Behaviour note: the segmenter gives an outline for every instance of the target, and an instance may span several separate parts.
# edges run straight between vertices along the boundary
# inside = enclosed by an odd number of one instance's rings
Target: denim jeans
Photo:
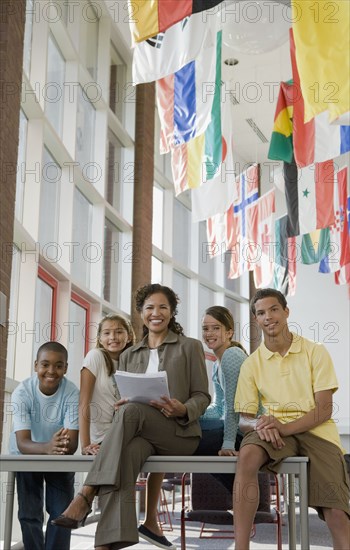
[[[23,542],[25,550],[69,550],[70,544],[71,531],[53,526],[50,522],[64,511],[74,496],[74,473],[68,472],[44,472],[20,473],[16,474],[18,501],[19,506],[18,517],[21,526]],[[45,502],[46,510],[49,515],[45,537],[43,532],[44,512],[44,480],[45,482]]]
[[[197,449],[194,454],[197,455],[212,456],[216,456],[222,447],[224,432],[224,424],[222,420],[222,425],[218,424],[218,421],[209,419],[202,426],[202,438]],[[216,479],[231,493],[232,493],[234,478],[234,474],[225,474],[213,473],[212,476]],[[238,451],[243,438],[241,434],[238,432],[235,443],[235,450]],[[212,424],[213,428],[210,428]]]

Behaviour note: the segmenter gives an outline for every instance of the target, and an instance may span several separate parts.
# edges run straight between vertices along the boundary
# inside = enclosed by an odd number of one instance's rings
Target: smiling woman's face
[[[149,332],[159,334],[167,330],[172,316],[171,308],[167,297],[162,293],[155,293],[146,298],[143,305],[141,313],[141,317],[145,326],[148,328]]]

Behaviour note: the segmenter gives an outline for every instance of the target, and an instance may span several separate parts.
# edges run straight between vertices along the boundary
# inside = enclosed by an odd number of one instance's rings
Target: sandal
[[[62,514],[55,519],[51,521],[52,525],[61,527],[69,529],[77,529],[84,526],[87,517],[92,511],[91,507],[91,503],[86,496],[82,493],[78,491],[77,495],[84,499],[88,507],[88,511],[81,520],[74,519]]]

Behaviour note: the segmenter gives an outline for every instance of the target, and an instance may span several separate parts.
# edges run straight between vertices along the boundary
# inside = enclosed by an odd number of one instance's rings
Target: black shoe
[[[146,527],[144,525],[140,525],[138,530],[140,537],[154,545],[165,550],[177,550],[177,547],[170,542],[165,536],[159,536],[152,532]]]
[[[79,492],[76,496],[83,498],[88,506],[88,511],[81,520],[72,519],[62,514],[55,519],[50,521],[52,525],[61,527],[72,530],[77,529],[84,526],[87,517],[91,511],[91,503],[84,494]]]

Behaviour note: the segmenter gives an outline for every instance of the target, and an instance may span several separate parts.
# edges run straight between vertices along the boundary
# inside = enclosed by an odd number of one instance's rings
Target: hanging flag
[[[323,228],[304,235],[302,236],[301,251],[301,262],[308,265],[318,263],[325,257],[329,254],[330,250],[330,228]]]
[[[208,10],[220,4],[223,0],[132,0],[128,0],[129,22],[132,39],[133,43],[145,40],[167,30],[170,27],[190,15]],[[215,14],[210,14],[212,18]]]
[[[218,17],[211,17],[203,18],[202,14],[195,14],[180,21],[164,32],[135,45],[133,52],[132,77],[134,85],[158,80],[166,76],[174,73],[198,57],[202,50],[215,46],[216,40],[216,34],[218,30]]]
[[[214,96],[212,92],[216,76],[216,60],[217,50],[215,46],[202,51],[198,59],[189,63],[175,73],[157,81],[156,86],[156,96],[160,125],[160,150],[161,154],[167,153],[173,148],[186,143],[205,132],[210,122]]]
[[[197,222],[214,216],[217,214],[226,212],[236,198],[236,182],[235,169],[233,157],[233,138],[232,111],[233,107],[231,101],[221,101],[222,140],[222,162],[219,174],[212,179],[207,181],[203,181],[199,187],[191,190],[192,214],[192,222]]]
[[[199,187],[201,183],[213,178],[220,173],[220,168],[222,157],[221,109],[221,56],[222,32],[217,32],[216,55],[216,73],[215,82],[210,83],[212,100],[211,121],[205,133],[198,136],[184,144],[171,148],[171,161],[173,178],[175,189],[175,193],[178,194],[188,189]],[[189,161],[190,165],[186,165]]]
[[[288,216],[286,215],[274,221],[275,223],[275,231],[274,270],[272,287],[280,291],[286,296],[292,296],[295,294],[296,286],[296,237],[288,238]]]
[[[328,111],[316,115],[313,119],[306,123],[304,121],[305,106],[300,84],[300,79],[295,57],[295,45],[292,28],[290,34],[291,57],[293,76],[293,140],[295,160],[299,168],[307,166],[311,164],[333,159],[349,151],[350,149],[350,126],[344,125],[330,124]]]
[[[347,210],[347,182],[348,174],[347,166],[336,173],[336,184],[334,187],[334,222],[330,227],[330,253],[320,262],[319,271],[322,273],[333,273],[340,270],[350,262],[350,249],[348,225]]]
[[[294,91],[293,80],[280,83],[280,89],[276,109],[272,134],[268,154],[268,158],[272,160],[281,160],[290,163],[292,162],[293,154],[293,125],[292,121],[293,115]]]
[[[344,266],[339,270],[335,272],[335,282],[337,285],[350,284],[350,263]]]
[[[237,198],[232,206],[227,213],[227,224],[226,228],[227,238],[227,248],[230,253],[230,265],[229,278],[234,279],[240,277],[244,271],[251,270],[254,268],[250,256],[249,243],[247,227],[247,216],[246,214],[248,206],[257,201],[259,193],[259,165],[253,164],[236,179],[237,194]]]
[[[334,185],[334,165],[333,161],[315,164],[299,170],[294,161],[290,164],[284,162],[285,192],[288,215],[288,233],[290,237],[301,234],[305,234],[318,229],[327,227],[334,223],[333,201]]]
[[[221,86],[222,82],[221,78],[222,44],[222,31],[217,32],[216,53],[216,64],[215,85],[212,90],[213,96],[211,115],[211,121],[206,131],[205,146],[206,179],[209,180],[213,179],[219,172],[222,159],[222,136],[221,113]],[[208,98],[204,98],[204,102],[208,100]]]
[[[207,220],[207,224],[208,250],[210,256],[213,257],[223,254],[226,250],[226,218],[225,214],[217,214]]]
[[[349,37],[350,2],[342,0],[325,1],[304,0],[300,2],[291,2],[293,27],[296,49],[296,60],[300,77],[301,88],[305,104],[305,123],[320,113],[328,110],[331,122],[350,110],[350,103],[349,54],[350,50]]]
[[[171,159],[172,175],[174,184],[175,196],[177,196],[188,189],[192,189],[199,186],[206,171],[206,166],[204,161],[205,135],[204,133],[189,142],[180,146],[171,149]]]
[[[274,227],[273,220],[273,214],[275,211],[275,191],[271,190],[256,201],[251,206],[247,208],[247,236],[249,244],[249,250],[250,262],[254,270],[254,279],[256,288],[266,287],[270,284],[273,276],[274,267],[273,254]]]

